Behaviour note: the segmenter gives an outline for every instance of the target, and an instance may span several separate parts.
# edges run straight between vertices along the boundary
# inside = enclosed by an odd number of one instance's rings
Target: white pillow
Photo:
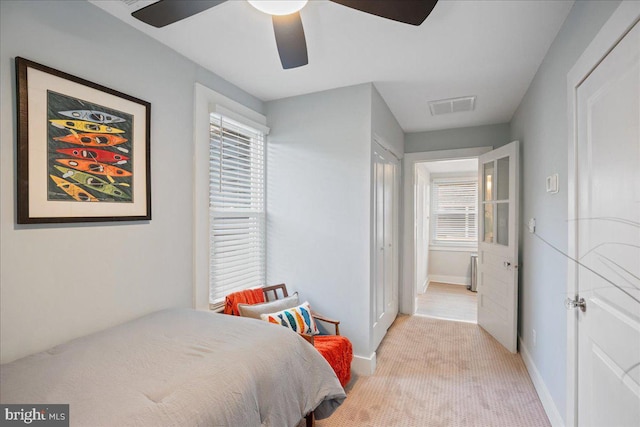
[[[240,316],[253,318],[257,319],[261,319],[261,314],[276,312],[297,306],[299,302],[297,291],[294,295],[280,299],[263,303],[255,304],[238,304],[238,309]]]

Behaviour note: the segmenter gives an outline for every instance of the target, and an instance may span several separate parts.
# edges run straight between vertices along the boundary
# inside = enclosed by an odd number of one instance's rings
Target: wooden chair
[[[349,382],[351,375],[350,366],[353,356],[351,343],[346,337],[340,336],[340,332],[339,327],[340,321],[328,318],[317,313],[312,310],[311,314],[314,319],[318,321],[333,325],[335,331],[335,335],[303,335],[325,358],[336,373],[343,387]],[[263,287],[265,301],[272,301],[289,296],[285,283],[281,284]]]
[[[304,338],[316,348],[328,362],[335,372],[343,387],[348,383],[351,377],[351,372],[350,365],[353,358],[352,344],[347,338],[340,335],[339,325],[341,321],[330,319],[311,310],[312,317],[317,321],[333,325],[335,331],[335,335],[311,335],[301,334]],[[283,282],[282,284],[267,286],[262,288],[265,302],[281,299],[289,296],[286,286]],[[227,298],[226,307],[233,307],[233,303],[229,295]],[[233,309],[224,311],[230,314],[240,315]],[[259,288],[250,290],[257,292]]]
[[[264,297],[266,302],[284,298],[289,296],[287,290],[285,283],[264,287],[263,288]],[[311,312],[312,316],[315,320],[320,321],[331,324],[334,326],[336,336],[340,336],[339,327],[340,321],[332,319],[326,317],[321,315],[314,311]],[[313,340],[309,342],[313,344]]]
[[[350,366],[353,357],[352,352],[352,346],[349,340],[345,337],[340,336],[340,332],[339,327],[340,321],[325,317],[312,310],[311,314],[314,319],[318,321],[333,325],[334,329],[335,335],[310,335],[302,334],[302,336],[320,352],[336,373],[342,385],[346,386],[351,377]],[[284,298],[289,296],[285,283],[263,287],[264,298],[267,302]],[[314,424],[313,412],[306,417],[306,427],[312,427]]]
[[[305,339],[319,351],[333,369],[341,383],[344,387],[349,382],[351,375],[350,366],[353,356],[351,343],[346,337],[340,336],[340,332],[339,327],[340,321],[328,318],[313,311],[311,313],[314,320],[333,325],[335,335],[313,335],[301,334]],[[289,296],[286,286],[283,282],[282,284],[267,286],[262,288],[265,302],[278,300]],[[314,413],[312,412],[305,417],[307,427],[314,427]],[[230,310],[229,314],[239,315],[234,310]],[[233,305],[228,298],[228,305]]]

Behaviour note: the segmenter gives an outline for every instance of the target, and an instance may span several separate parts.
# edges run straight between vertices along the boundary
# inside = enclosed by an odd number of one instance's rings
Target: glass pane
[[[493,197],[494,192],[492,186],[495,184],[493,183],[495,174],[494,171],[494,162],[486,163],[485,162],[484,166],[484,199],[482,200],[489,201],[494,200]]]
[[[484,204],[484,243],[493,243],[494,236],[493,229],[493,204]]]
[[[507,202],[505,203],[497,203],[497,243],[501,245],[508,246],[509,238],[509,217],[508,219],[509,203]]]
[[[497,177],[496,184],[497,200],[508,200],[509,196],[509,157],[505,157],[497,160]]]

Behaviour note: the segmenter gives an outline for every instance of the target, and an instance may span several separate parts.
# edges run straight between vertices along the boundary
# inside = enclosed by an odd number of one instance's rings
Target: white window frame
[[[430,226],[431,230],[430,237],[430,249],[447,248],[476,248],[478,243],[477,235],[478,229],[478,211],[477,207],[478,193],[478,182],[477,177],[467,176],[460,176],[458,177],[434,177],[431,181],[431,211]],[[437,227],[439,215],[443,215],[439,210],[438,187],[451,183],[471,183],[472,181],[475,185],[476,193],[475,201],[469,204],[469,209],[472,209],[475,218],[470,224],[466,224],[466,229],[475,234],[475,240],[466,241],[462,240],[444,239],[437,238],[438,232]],[[465,215],[469,216],[471,212]],[[470,222],[467,218],[466,222]]]
[[[199,310],[212,310],[209,300],[210,268],[210,256],[209,233],[210,226],[209,203],[209,140],[210,113],[217,113],[244,125],[260,131],[266,136],[269,132],[264,115],[249,108],[196,82],[194,97],[194,138],[193,142],[194,224],[193,230],[194,240],[193,251],[194,255],[193,284],[193,307]]]

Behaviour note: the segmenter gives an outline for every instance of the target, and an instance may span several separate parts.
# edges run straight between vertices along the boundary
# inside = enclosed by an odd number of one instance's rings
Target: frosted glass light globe
[[[308,0],[247,0],[251,5],[262,12],[272,15],[288,15],[299,11],[305,6]]]

